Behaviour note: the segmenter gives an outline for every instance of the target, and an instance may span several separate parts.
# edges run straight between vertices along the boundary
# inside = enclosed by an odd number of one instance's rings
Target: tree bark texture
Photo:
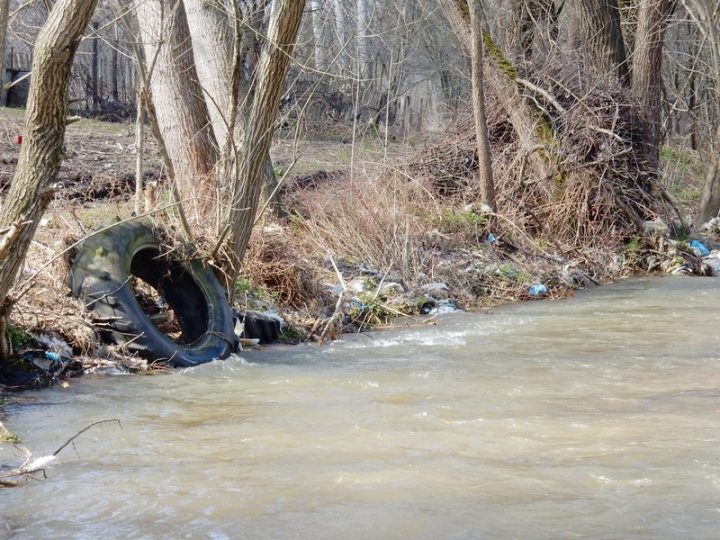
[[[345,48],[347,37],[345,9],[341,0],[332,0],[334,9],[334,22],[335,26],[336,40],[341,49]],[[339,52],[338,61],[338,65],[342,73],[348,68],[347,56],[347,52],[343,50],[342,52]]]
[[[5,55],[6,36],[7,32],[10,0],[0,0],[0,86],[4,83],[5,65]]]
[[[115,38],[111,52],[110,68],[111,82],[111,94],[112,98],[115,102],[119,102],[120,99],[119,94],[119,74],[118,51],[119,46],[118,25],[117,21],[114,25],[115,34]]]
[[[478,176],[480,185],[482,201],[494,211],[496,210],[495,192],[485,107],[483,73],[483,52],[482,27],[479,9],[479,0],[469,0],[472,42],[471,57],[472,85],[474,120],[475,125],[478,155]]]
[[[646,120],[650,139],[648,153],[652,166],[657,167],[659,160],[659,150],[661,139],[662,81],[662,59],[663,39],[668,19],[674,8],[675,0],[641,0],[638,12],[638,22],[633,59],[632,90],[633,95],[640,105]]]
[[[32,83],[28,99],[25,119],[25,134],[13,180],[0,214],[0,316],[6,316],[9,309],[7,300],[9,292],[14,283],[40,219],[53,195],[53,184],[60,166],[68,105],[68,88],[73,57],[96,6],[96,0],[58,0],[38,36],[34,52],[32,71]]]
[[[323,16],[323,8],[324,4],[322,0],[310,0],[310,4],[312,16],[312,23],[314,44],[314,55],[315,67],[319,72],[324,73],[328,70],[328,65],[326,56],[327,50],[327,45],[324,38],[324,25],[325,19]]]
[[[92,67],[92,83],[91,81],[92,89],[92,101],[93,113],[100,110],[99,74],[99,41],[100,39],[97,33],[99,27],[98,23],[93,23],[92,26],[93,31],[92,46],[92,59],[91,63]]]
[[[233,79],[235,62],[236,24],[240,24],[231,0],[217,0],[210,2],[206,0],[184,0],[192,46],[192,52],[200,86],[203,92],[202,96],[206,102],[215,139],[220,149],[224,148],[229,129],[234,125],[235,119],[231,118],[233,99]]]
[[[293,50],[306,0],[275,0],[272,5],[267,42],[263,49],[257,71],[257,77],[250,113],[245,120],[246,142],[241,149],[239,164],[239,177],[232,190],[231,205],[225,222],[230,225],[229,245],[231,249],[232,262],[236,269],[242,261],[254,223],[265,172],[265,161],[269,151],[283,85]]]
[[[571,5],[572,13],[571,32],[571,45],[578,50],[587,66],[595,74],[602,77],[610,74],[624,86],[629,86],[630,80],[627,54],[620,23],[620,13],[618,9],[618,0],[574,0]]]
[[[164,0],[137,0],[135,8],[146,59],[152,58],[160,41],[161,46],[151,80],[150,87],[155,114],[164,144],[172,164],[174,179],[183,199],[192,201],[188,206],[190,215],[199,223],[202,214],[200,198],[213,192],[212,175],[218,154],[217,146],[205,101],[193,59],[193,53],[185,11],[183,4]]]
[[[241,120],[248,115],[253,98],[255,73],[265,32],[265,9],[269,0],[244,0],[238,3],[231,0],[220,0],[216,2],[205,0],[184,0],[192,42],[193,56],[218,147],[218,157],[215,167],[215,179],[220,193],[227,193],[237,174],[237,154],[245,143],[245,123]],[[271,193],[276,186],[272,163],[268,151],[265,168],[264,192]]]
[[[357,51],[358,71],[359,77],[369,77],[372,69],[372,65],[369,53],[369,18],[367,0],[356,0],[356,33]]]

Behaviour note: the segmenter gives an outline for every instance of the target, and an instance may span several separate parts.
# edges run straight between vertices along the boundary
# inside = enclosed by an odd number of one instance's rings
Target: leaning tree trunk
[[[268,30],[268,37],[259,62],[252,105],[249,115],[245,120],[245,131],[246,139],[240,152],[239,169],[239,177],[232,190],[231,205],[225,221],[229,229],[230,262],[237,271],[242,261],[254,223],[264,176],[264,165],[270,146],[284,81],[302,16],[305,0],[274,0]]]
[[[646,118],[650,140],[648,152],[651,167],[657,167],[659,162],[659,149],[661,142],[662,78],[662,60],[663,38],[668,19],[674,8],[675,0],[641,0],[638,13],[638,26],[636,34],[632,81],[632,92]]]
[[[150,91],[158,124],[174,173],[174,179],[183,200],[188,202],[189,213],[199,224],[204,213],[202,197],[211,195],[213,191],[212,176],[218,153],[206,105],[193,60],[193,54],[185,11],[183,4],[164,0],[136,0],[135,8],[146,60],[154,57],[158,43],[162,42],[150,84]]]
[[[517,84],[518,74],[516,70],[493,41],[487,32],[483,32],[483,40],[485,48],[486,69],[484,73],[484,80],[488,87],[498,99],[508,117],[522,149],[528,153],[528,161],[536,177],[543,180],[550,176],[551,164],[548,155],[549,147],[554,143],[554,136],[551,127],[539,111],[523,100]],[[468,0],[438,0],[441,9],[447,18],[456,35],[463,45],[466,51],[471,51],[473,46],[470,28],[470,18]]]
[[[584,60],[595,74],[602,76],[612,75],[615,79],[625,86],[629,86],[630,81],[626,49],[620,23],[620,13],[618,9],[618,0],[575,0],[572,4],[571,45],[580,52]]]
[[[10,309],[9,294],[41,217],[53,195],[53,185],[61,162],[68,102],[69,79],[73,58],[85,29],[95,9],[96,0],[58,0],[38,36],[34,50],[32,72],[32,84],[27,102],[25,135],[13,180],[0,214],[0,319],[5,319]],[[4,332],[0,339],[3,343],[2,352],[8,353]]]

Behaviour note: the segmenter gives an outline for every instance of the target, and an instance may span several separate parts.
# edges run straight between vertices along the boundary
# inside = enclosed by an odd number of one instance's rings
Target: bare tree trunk
[[[715,138],[716,146],[714,151],[711,155],[711,162],[707,174],[698,210],[693,223],[695,230],[699,230],[704,223],[718,216],[720,209],[720,123],[716,131]]]
[[[25,136],[10,190],[0,213],[0,317],[6,317],[10,309],[8,298],[9,292],[21,267],[38,223],[54,193],[53,184],[59,169],[62,153],[68,104],[68,89],[72,61],[83,33],[95,9],[96,0],[58,0],[50,12],[48,20],[39,33],[34,51],[32,73],[33,80],[27,103]]]
[[[212,4],[202,0],[184,0],[192,40],[194,60],[212,122],[213,131],[219,148],[219,155],[215,170],[216,182],[221,192],[225,192],[235,182],[237,155],[245,141],[245,123],[240,120],[248,115],[254,92],[252,81],[264,32],[264,10],[268,0],[244,0],[238,4],[231,0],[221,0]],[[264,193],[269,194],[273,192],[276,185],[272,163],[268,151],[265,167]]]
[[[135,192],[135,214],[138,215],[142,212],[142,202],[144,186],[144,135],[145,113],[145,99],[144,94],[147,90],[144,83],[141,82],[137,91],[136,104],[136,113],[135,140],[136,158],[135,175],[136,179]]]
[[[347,38],[347,33],[345,17],[345,9],[341,0],[333,0],[334,10],[334,17],[336,37],[339,47],[337,48],[342,49],[346,46]],[[338,64],[342,72],[348,68],[347,53],[344,51],[339,53],[338,60]]]
[[[234,68],[236,60],[234,48],[238,45],[239,36],[236,32],[236,25],[243,24],[235,10],[233,0],[217,0],[211,3],[204,0],[184,0],[190,35],[192,39],[192,50],[195,66],[203,93],[202,97],[206,102],[216,141],[221,151],[225,147],[226,139],[232,132],[232,127],[235,123],[235,118],[231,118],[232,108],[238,89],[233,87]]]
[[[657,167],[659,160],[659,149],[661,141],[662,79],[662,58],[663,38],[668,19],[674,8],[675,0],[641,0],[638,13],[638,25],[633,63],[632,92],[645,114],[650,138],[649,158],[653,167]]]
[[[357,48],[358,72],[361,78],[370,76],[371,68],[371,63],[369,55],[368,38],[369,40],[369,24],[367,0],[356,0],[356,36]]]
[[[314,57],[316,69],[320,72],[325,73],[328,67],[326,56],[327,47],[324,38],[323,0],[310,0],[312,16],[312,23],[314,43]]]
[[[114,28],[115,37],[111,53],[110,72],[111,70],[111,92],[112,98],[115,102],[119,102],[119,87],[118,50],[119,44],[118,25],[115,21]]]
[[[6,37],[8,24],[9,6],[10,0],[0,0],[0,86],[4,85],[5,65],[5,53]]]
[[[505,37],[504,42],[505,50],[512,51],[513,55],[526,61],[531,61],[536,42],[540,42],[548,48],[550,43],[555,41],[557,36],[557,27],[555,9],[552,0],[509,0],[511,12],[507,26],[504,32]]]
[[[211,179],[218,152],[201,86],[198,80],[184,7],[182,3],[169,2],[163,6],[164,0],[137,0],[136,13],[146,58],[152,58],[161,39],[162,43],[150,86],[158,126],[171,162],[175,180],[183,199],[191,199],[190,212],[196,222],[200,222],[202,213],[199,198],[213,191]],[[164,35],[157,34],[163,28]]]
[[[471,34],[472,38],[471,61],[473,105],[478,155],[478,176],[480,185],[482,201],[494,212],[496,208],[495,191],[494,184],[484,97],[483,54],[482,27],[479,10],[479,0],[470,0],[468,4],[470,8]]]
[[[630,81],[626,49],[620,25],[620,14],[618,8],[618,0],[575,0],[572,4],[571,43],[581,54],[585,60],[597,75],[604,76],[611,74],[624,86],[629,86]]]
[[[92,41],[92,102],[93,112],[96,112],[100,110],[99,81],[99,35],[97,34],[98,28],[98,23],[93,23],[92,27],[94,35]]]
[[[698,229],[706,222],[720,214],[720,119],[714,117],[715,127],[715,133],[710,145],[710,166],[708,170],[700,203],[694,222],[694,229]],[[711,63],[715,96],[720,95],[720,29],[717,24],[718,8],[713,11],[712,7],[702,0],[689,0],[687,8],[691,17],[704,33],[709,42],[712,59]],[[693,105],[695,89],[692,89]],[[693,137],[695,128],[693,124]]]
[[[517,136],[521,146],[528,154],[528,160],[537,178],[546,179],[550,174],[550,163],[546,152],[554,141],[552,130],[543,117],[541,113],[523,100],[516,82],[518,75],[515,69],[492,40],[487,32],[483,32],[483,40],[485,47],[486,70],[484,74],[484,80],[488,87],[498,98]],[[468,52],[473,48],[471,36],[468,0],[438,0],[441,9],[447,18],[456,35]]]
[[[242,261],[254,222],[264,176],[264,166],[269,150],[283,84],[302,16],[305,0],[274,0],[268,30],[268,40],[263,50],[258,67],[252,106],[246,121],[246,140],[240,154],[239,169],[239,178],[232,190],[231,205],[225,221],[230,228],[228,242],[231,249],[231,262],[237,271]]]

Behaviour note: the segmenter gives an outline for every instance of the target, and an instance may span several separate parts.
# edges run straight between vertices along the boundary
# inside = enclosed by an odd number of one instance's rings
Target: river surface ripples
[[[49,454],[88,423],[107,418],[120,418],[123,428],[108,423],[84,433],[48,470],[48,479],[0,492],[0,538],[369,538],[718,538],[720,531],[720,280],[695,278],[635,279],[577,294],[574,299],[505,306],[489,313],[446,315],[434,326],[357,336],[319,349],[316,345],[274,348],[166,375],[85,378],[71,381],[70,388],[24,393],[8,408],[5,424],[37,455]],[[5,443],[0,450],[0,462],[16,463],[23,458]]]

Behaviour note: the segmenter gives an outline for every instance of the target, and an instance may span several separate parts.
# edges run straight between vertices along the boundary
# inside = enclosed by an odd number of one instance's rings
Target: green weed
[[[470,211],[454,212],[450,211],[445,213],[441,216],[440,228],[443,233],[455,233],[464,232],[470,229],[476,230],[487,223],[487,219],[485,215]]]
[[[640,261],[641,256],[640,249],[640,236],[632,236],[625,245],[623,249],[624,254],[627,262],[631,265],[637,265]]]
[[[290,326],[285,326],[281,331],[277,339],[282,343],[289,344],[295,344],[300,343],[304,341],[305,337],[304,333],[300,330]]]
[[[32,340],[32,336],[19,327],[9,324],[6,330],[9,339],[12,345],[13,350],[17,350],[23,347],[28,344]]]

